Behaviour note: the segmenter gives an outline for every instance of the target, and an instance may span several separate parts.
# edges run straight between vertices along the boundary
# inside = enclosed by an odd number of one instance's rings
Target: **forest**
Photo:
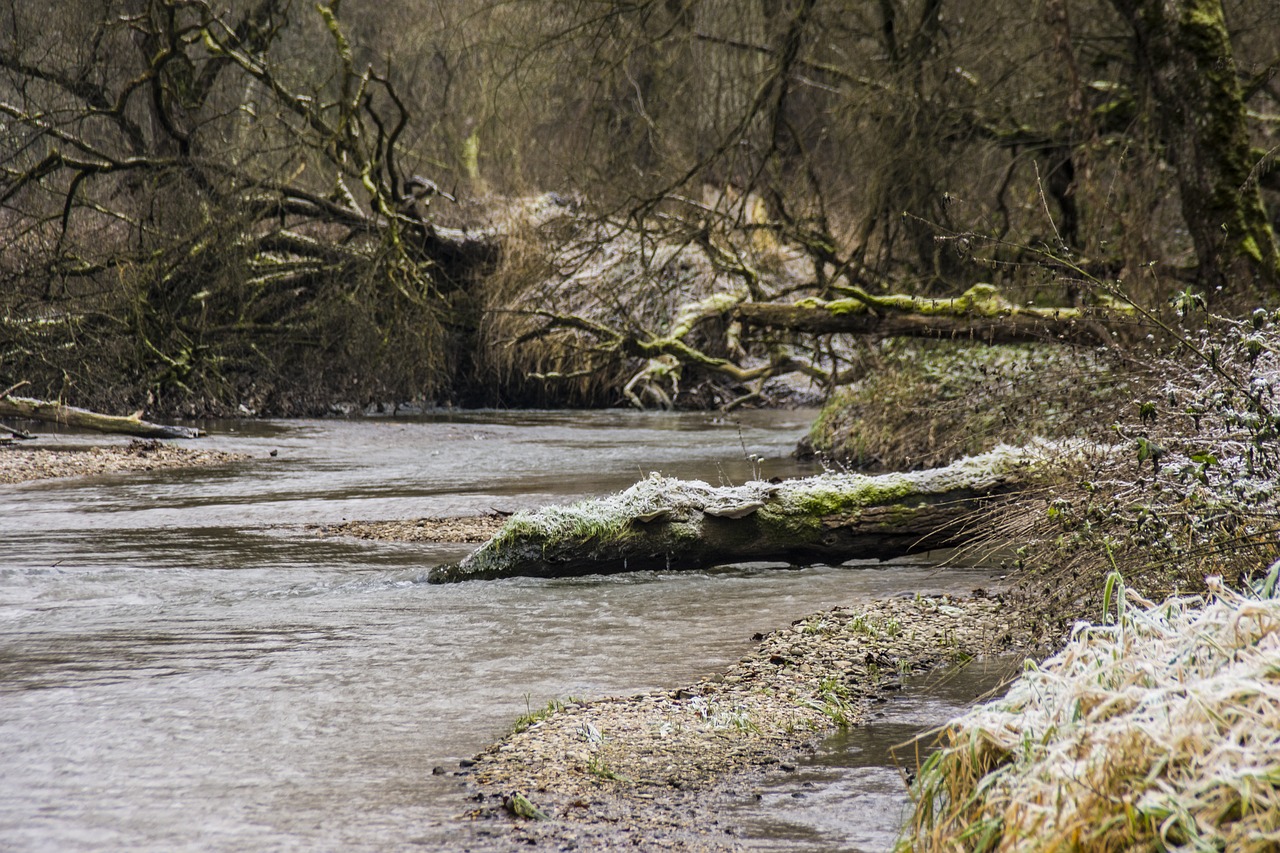
[[[777,377],[799,376],[820,396],[865,374],[878,341],[899,336],[1066,343],[1081,348],[1165,335],[1132,312],[1168,319],[1179,305],[1243,311],[1275,293],[1280,267],[1275,235],[1279,36],[1261,0],[1106,0],[1025,4],[895,0],[872,3],[697,0],[382,3],[376,11],[334,1],[63,0],[53,7],[6,0],[0,37],[0,323],[0,385],[77,405],[172,415],[309,414],[400,405],[731,406],[776,398]]]
[[[818,458],[821,475],[769,480],[736,426],[749,483],[717,485],[655,474],[615,496],[486,517],[486,543],[397,587],[397,595],[435,582],[439,597],[494,578],[717,569],[729,558],[838,569],[850,555],[885,560],[943,547],[1001,574],[997,594],[884,599],[865,612],[837,609],[775,632],[734,674],[633,703],[701,720],[633,730],[699,739],[709,758],[666,743],[677,771],[665,782],[640,779],[658,748],[644,744],[621,769],[627,742],[580,722],[612,702],[550,701],[503,741],[463,765],[480,796],[545,765],[502,758],[512,743],[545,751],[555,725],[566,743],[568,788],[504,790],[475,815],[537,823],[559,806],[574,845],[579,817],[622,846],[627,831],[587,814],[583,791],[627,797],[652,782],[673,802],[739,760],[724,743],[768,742],[754,760],[772,767],[818,725],[847,726],[889,679],[1000,648],[1039,651],[1007,697],[950,725],[950,745],[921,764],[903,849],[1272,849],[1280,832],[1280,741],[1274,663],[1280,628],[1280,36],[1273,0],[505,0],[319,0],[0,0],[0,416],[92,417],[137,432],[142,419],[268,418],[610,407],[715,411],[703,427],[727,428],[736,408],[821,408],[797,455]],[[771,707],[758,723],[707,703],[734,692]],[[800,639],[843,649],[799,678]]]

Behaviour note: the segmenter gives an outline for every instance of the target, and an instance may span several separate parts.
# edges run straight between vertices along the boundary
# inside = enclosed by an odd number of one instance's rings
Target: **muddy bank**
[[[123,445],[104,445],[81,450],[43,449],[26,444],[0,446],[0,484],[11,484],[33,480],[216,465],[247,459],[249,455],[169,444],[154,440],[135,440]]]
[[[587,701],[567,699],[531,713],[516,724],[516,731],[481,754],[463,772],[474,807],[468,814],[477,847],[501,849],[541,845],[556,849],[738,850],[737,827],[720,819],[722,805],[753,801],[753,788],[772,774],[794,772],[797,760],[839,725],[857,725],[880,698],[899,687],[901,677],[970,658],[1028,648],[1028,618],[1005,603],[979,590],[971,597],[925,596],[897,598],[823,612],[762,637],[758,648],[727,670],[682,689]]]

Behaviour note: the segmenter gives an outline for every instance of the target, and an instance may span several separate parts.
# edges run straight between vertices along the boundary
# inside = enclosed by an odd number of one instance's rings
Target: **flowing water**
[[[733,818],[739,824],[745,847],[758,853],[869,853],[891,849],[910,813],[904,775],[915,771],[936,744],[932,731],[986,695],[1002,693],[1006,684],[1021,671],[1023,658],[1009,657],[970,662],[966,665],[908,679],[900,693],[889,695],[869,713],[866,721],[829,737],[812,757],[799,766],[776,773],[757,791],[758,801],[737,808]]]
[[[0,850],[330,850],[449,849],[451,819],[466,808],[455,776],[431,774],[477,752],[508,729],[515,717],[554,698],[624,694],[678,685],[718,670],[750,649],[750,636],[839,603],[899,592],[969,589],[989,582],[982,570],[936,570],[923,561],[775,570],[740,566],[696,573],[642,573],[562,580],[512,580],[441,586],[422,583],[427,568],[466,554],[467,547],[367,542],[319,537],[315,524],[513,510],[621,489],[651,471],[724,483],[798,472],[788,456],[810,413],[762,413],[724,421],[706,415],[552,412],[445,414],[414,419],[213,424],[206,446],[251,453],[252,460],[205,469],[120,475],[0,486]],[[41,446],[86,446],[103,438],[45,433]]]

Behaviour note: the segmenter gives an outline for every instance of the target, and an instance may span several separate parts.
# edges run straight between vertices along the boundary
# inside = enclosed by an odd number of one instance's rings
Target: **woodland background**
[[[768,397],[766,381],[798,370],[824,391],[857,378],[876,323],[854,338],[775,319],[751,322],[749,306],[857,302],[868,316],[920,312],[929,302],[883,302],[886,294],[948,300],[990,282],[1002,305],[1105,311],[1126,299],[1154,314],[1205,303],[1224,313],[1274,299],[1280,275],[1275,233],[1280,187],[1280,34],[1270,0],[875,0],[760,0],[300,2],[293,0],[0,0],[0,386],[89,406],[185,415],[322,413],[340,402],[494,405],[709,405]],[[1107,320],[1111,339],[1148,334]],[[924,335],[957,334],[926,322]]]

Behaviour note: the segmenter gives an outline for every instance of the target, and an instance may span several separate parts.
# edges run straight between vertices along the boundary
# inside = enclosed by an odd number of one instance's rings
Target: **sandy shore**
[[[973,597],[903,597],[820,613],[763,637],[756,650],[723,673],[682,689],[553,706],[518,722],[516,731],[481,754],[459,771],[476,806],[468,812],[475,849],[740,850],[733,824],[720,821],[721,805],[750,801],[753,787],[770,774],[794,772],[797,760],[841,724],[857,726],[877,700],[898,687],[901,677],[965,659],[1025,649],[1031,635],[1024,618],[1001,600],[977,591]]]
[[[10,484],[43,479],[96,475],[120,472],[160,470],[222,464],[249,458],[245,455],[157,441],[132,440],[126,445],[105,445],[79,450],[48,450],[35,447],[28,443],[17,443],[0,447],[0,484]]]

